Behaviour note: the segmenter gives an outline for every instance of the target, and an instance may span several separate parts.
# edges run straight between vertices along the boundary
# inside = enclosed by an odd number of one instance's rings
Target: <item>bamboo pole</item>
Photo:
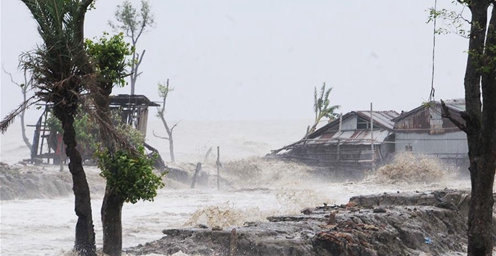
[[[194,188],[196,183],[196,179],[198,174],[201,169],[201,164],[202,163],[198,162],[196,168],[193,178],[191,186],[191,188]]]
[[[371,125],[370,129],[371,131],[371,141],[372,159],[372,170],[375,171],[375,151],[374,146],[373,125],[373,105],[374,104],[370,103],[370,113]]]
[[[217,169],[217,188],[220,189],[220,164],[221,166],[220,161],[220,148],[218,145],[217,150],[217,163],[216,161]]]
[[[337,148],[337,161],[339,162],[341,158],[340,143],[339,135],[340,136],[341,136],[342,126],[342,112],[339,117],[339,124],[338,137],[337,141],[338,139]]]

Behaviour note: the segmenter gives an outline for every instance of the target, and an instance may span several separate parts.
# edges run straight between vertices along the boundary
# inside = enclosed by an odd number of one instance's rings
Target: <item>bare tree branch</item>
[[[441,100],[442,110],[442,117],[447,118],[461,130],[467,133],[468,133],[468,130],[466,126],[451,116],[450,112],[448,108],[443,100]]]
[[[23,101],[27,101],[27,90],[29,86],[27,85],[31,85],[33,80],[32,76],[28,82],[27,75],[27,71],[28,70],[24,69],[24,84],[20,84],[14,81],[12,74],[6,71],[3,65],[2,66],[3,72],[9,75],[12,83],[15,84],[21,88],[21,91],[23,95]],[[26,135],[25,121],[24,118],[25,112],[25,108],[20,114],[21,124],[21,128],[22,136],[23,140],[27,147],[31,149],[32,148],[32,144],[31,143]]]
[[[2,68],[3,72],[7,74],[8,75],[9,75],[11,82],[15,84],[20,87],[21,87],[21,85],[13,80],[13,78],[12,74],[6,71],[3,65],[2,64]]]
[[[155,137],[166,140],[169,140],[169,138],[161,136],[155,134],[154,129],[152,132]]]
[[[181,121],[179,121],[173,125],[170,130],[171,130],[171,134],[172,133],[174,129]]]
[[[139,59],[137,65],[138,67],[140,65],[146,52],[146,50],[143,50],[141,55],[138,56]]]

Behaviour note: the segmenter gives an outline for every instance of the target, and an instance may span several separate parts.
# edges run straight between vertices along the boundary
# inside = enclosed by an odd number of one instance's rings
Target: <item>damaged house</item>
[[[331,122],[312,133],[305,138],[281,149],[273,151],[272,155],[280,158],[297,160],[310,165],[323,166],[332,168],[349,167],[356,169],[369,169],[389,161],[395,153],[408,152],[433,156],[455,166],[468,166],[468,150],[466,133],[462,131],[448,119],[442,117],[442,107],[440,102],[433,101],[424,104],[408,112],[402,112],[401,115],[394,111],[352,111]],[[461,99],[445,100],[446,106],[452,117],[464,124],[461,113],[465,110],[465,101]]]
[[[353,167],[358,168],[362,167],[369,168],[375,164],[389,159],[395,150],[394,139],[394,124],[393,119],[400,115],[395,111],[354,111],[346,114],[322,127],[298,142],[297,142],[272,153],[285,152],[277,156],[288,159],[294,159],[308,164],[321,166],[338,167]]]
[[[434,156],[444,161],[457,166],[461,166],[466,164],[468,160],[468,150],[466,134],[456,126],[448,119],[442,117],[442,107],[440,102],[432,101],[434,102],[424,104],[408,112],[402,114],[393,120],[395,123],[394,128],[396,136],[395,140],[396,144],[396,152],[403,152],[408,151],[421,154]],[[445,104],[450,113],[450,115],[461,123],[465,123],[460,113],[465,111],[465,99],[445,100]]]

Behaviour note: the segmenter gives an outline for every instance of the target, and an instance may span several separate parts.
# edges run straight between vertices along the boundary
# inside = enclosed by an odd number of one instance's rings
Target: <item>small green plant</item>
[[[153,201],[158,189],[164,187],[161,177],[165,174],[156,175],[153,170],[154,157],[146,156],[143,145],[137,148],[138,155],[133,155],[128,152],[123,150],[119,150],[112,154],[108,149],[101,150],[97,151],[96,155],[98,160],[98,166],[102,171],[100,175],[107,180],[107,185],[113,188],[117,194],[123,197],[126,202],[135,203],[140,200],[144,200]]]

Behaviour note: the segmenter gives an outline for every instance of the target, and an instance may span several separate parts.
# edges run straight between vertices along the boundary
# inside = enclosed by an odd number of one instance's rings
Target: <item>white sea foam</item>
[[[161,238],[163,229],[187,227],[199,224],[226,226],[242,225],[245,221],[263,221],[270,215],[299,213],[302,208],[335,203],[339,204],[346,203],[351,196],[363,194],[404,191],[437,189],[446,187],[453,188],[469,188],[469,181],[450,180],[444,179],[427,184],[422,182],[405,184],[377,182],[372,179],[361,182],[337,182],[328,177],[316,176],[308,167],[297,164],[256,158],[299,139],[309,122],[297,121],[190,122],[182,121],[175,130],[176,159],[183,162],[193,162],[202,161],[208,148],[214,147],[209,160],[205,165],[205,170],[215,176],[216,146],[220,146],[222,167],[221,172],[222,181],[220,190],[216,190],[216,181],[209,182],[207,186],[189,189],[172,182],[168,183],[171,187],[160,190],[154,202],[139,202],[135,205],[125,204],[123,211],[123,246],[126,248]],[[66,197],[26,200],[0,201],[1,227],[1,255],[69,255],[73,244],[76,218],[73,210],[74,197],[71,195]],[[1,137],[0,161],[12,164],[29,157],[29,151],[24,145],[21,139],[20,130],[14,127]],[[168,143],[150,136],[154,129],[156,134],[163,130],[159,124],[150,118],[148,139],[151,145],[159,149],[164,159],[168,160]],[[101,195],[94,194],[92,203],[97,245],[101,249],[101,225],[100,220]],[[180,166],[194,170],[194,164],[180,164]]]

